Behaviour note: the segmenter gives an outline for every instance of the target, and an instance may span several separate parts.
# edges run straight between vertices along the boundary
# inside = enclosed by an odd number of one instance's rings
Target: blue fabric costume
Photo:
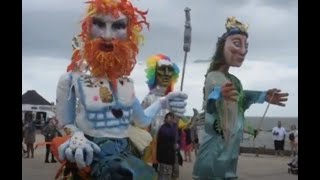
[[[242,138],[243,131],[245,120],[244,114],[245,110],[249,108],[252,103],[264,103],[266,93],[257,91],[244,91],[242,88],[241,82],[234,76],[230,74],[223,74],[217,71],[208,74],[206,80],[205,88],[206,96],[205,94],[206,103],[205,132],[202,138],[203,140],[201,143],[196,162],[195,162],[193,174],[194,178],[202,180],[211,179],[217,180],[222,179],[231,179],[237,177],[236,172],[241,138]],[[220,86],[225,79],[226,78],[236,85],[236,88],[239,94],[239,99],[237,103],[238,111],[235,117],[235,124],[233,129],[232,127],[232,134],[226,145],[225,139],[219,125],[223,112],[223,98],[221,98],[221,91]],[[214,81],[217,83],[214,87],[212,83]]]
[[[198,154],[193,171],[193,178],[197,180],[208,180],[237,179],[237,173],[236,175],[240,143],[243,136],[245,121],[244,113],[253,103],[263,103],[266,99],[266,92],[244,90],[240,81],[237,77],[229,73],[228,70],[232,63],[237,63],[242,60],[232,58],[241,56],[245,56],[247,51],[245,42],[238,40],[239,36],[232,36],[227,45],[228,49],[225,49],[226,47],[227,38],[232,35],[243,35],[241,38],[248,37],[247,31],[247,26],[238,21],[233,17],[228,19],[226,24],[227,32],[218,40],[217,47],[213,60],[206,76],[204,92],[205,118],[205,131],[202,135]],[[235,102],[227,100],[222,97],[222,86],[227,83],[231,83],[235,88],[238,94]],[[227,70],[221,68],[223,65]],[[242,64],[237,64],[238,68]],[[226,60],[227,56],[230,59]]]

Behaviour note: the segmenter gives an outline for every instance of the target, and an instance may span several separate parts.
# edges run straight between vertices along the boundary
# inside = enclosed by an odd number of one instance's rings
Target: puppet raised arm
[[[258,91],[244,90],[244,102],[243,107],[242,107],[244,111],[248,109],[252,104],[259,103],[261,104],[265,102],[266,98],[266,91]]]
[[[289,94],[287,93],[282,93],[280,89],[273,88],[266,91],[244,91],[245,100],[243,106],[244,110],[248,109],[252,103],[262,103],[266,101],[267,102],[271,104],[281,106],[285,106],[284,101],[285,103],[288,99]]]
[[[143,109],[138,99],[136,99],[133,105],[133,119],[137,126],[141,127],[145,127],[149,125],[153,120],[156,115],[158,114],[161,109],[168,109],[178,116],[183,116],[184,111],[185,113],[185,108],[187,104],[185,101],[187,99],[187,95],[185,93],[181,92],[170,92],[169,94],[165,96],[160,98],[157,100],[144,110]]]
[[[258,103],[264,103],[265,101],[270,103],[271,104],[282,106],[285,106],[284,102],[287,101],[288,93],[281,93],[281,90],[277,89],[273,88],[275,89],[270,89],[266,91],[253,91],[245,90],[244,93],[244,100],[243,107],[242,107],[244,111],[248,109],[249,108],[251,104]],[[258,130],[256,130],[249,126],[247,122],[245,128],[244,132],[251,134],[255,136],[257,135]]]

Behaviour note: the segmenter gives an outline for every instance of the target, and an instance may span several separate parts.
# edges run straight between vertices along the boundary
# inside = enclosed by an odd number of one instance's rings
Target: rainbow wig
[[[179,73],[180,71],[177,65],[171,61],[169,57],[163,54],[156,54],[158,55],[154,55],[148,58],[147,63],[147,67],[145,71],[146,72],[147,82],[148,86],[150,91],[156,87],[156,72],[157,62],[161,60],[164,60],[172,62],[173,67],[174,71],[173,75],[170,81],[171,81],[165,93],[166,96],[168,93],[173,91],[175,83],[176,83],[179,76]]]

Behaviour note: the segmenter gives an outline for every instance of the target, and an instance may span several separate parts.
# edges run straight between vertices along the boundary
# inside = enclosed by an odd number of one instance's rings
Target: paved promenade
[[[239,161],[238,170],[239,180],[294,180],[298,180],[298,175],[287,174],[287,164],[291,159],[288,157],[278,157],[263,155],[256,157],[251,154],[243,154],[239,157]],[[28,159],[22,158],[22,180],[53,180],[56,172],[60,165],[59,163],[44,163],[45,153],[45,148],[43,147],[35,150],[35,159]],[[183,167],[180,167],[180,180],[192,180],[191,175],[192,171],[193,163],[185,162]],[[37,141],[40,142],[44,139],[39,135],[37,137]]]

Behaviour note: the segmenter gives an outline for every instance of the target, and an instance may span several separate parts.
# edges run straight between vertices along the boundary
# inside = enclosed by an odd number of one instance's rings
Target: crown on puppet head
[[[249,26],[248,24],[244,24],[239,21],[233,16],[229,17],[228,16],[225,26],[228,32],[231,30],[236,28],[237,29],[241,31],[241,32],[248,33],[247,31]]]

